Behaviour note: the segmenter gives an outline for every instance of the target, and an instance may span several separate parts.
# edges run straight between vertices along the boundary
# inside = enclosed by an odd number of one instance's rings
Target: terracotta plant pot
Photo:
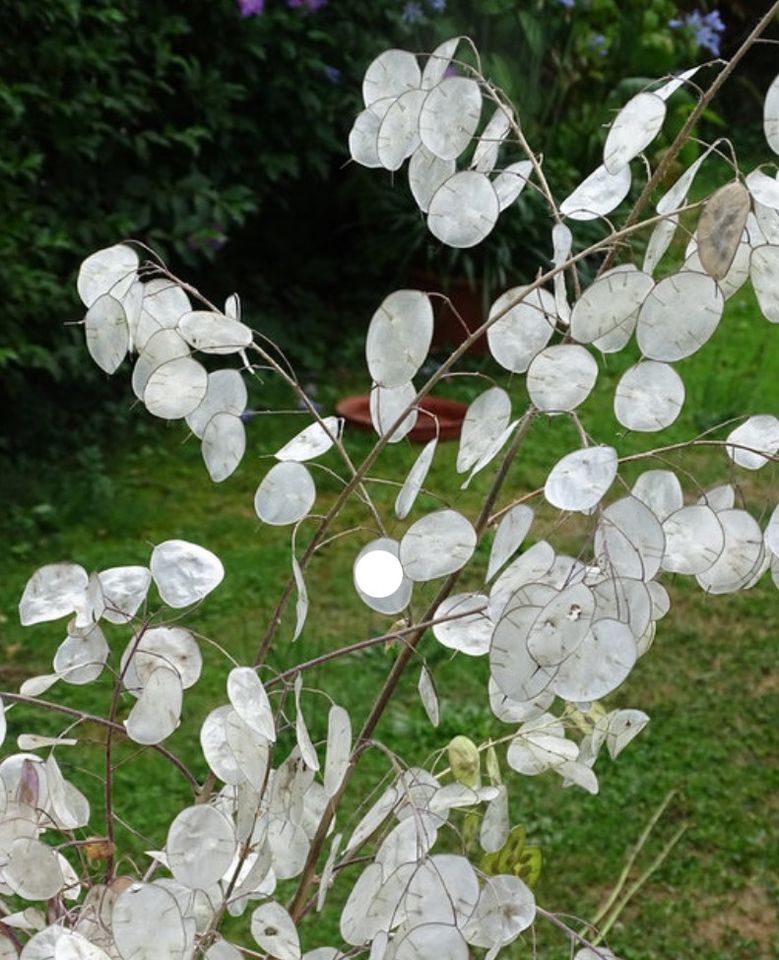
[[[450,299],[452,306],[440,297],[432,297],[434,313],[434,329],[432,347],[439,350],[456,347],[462,343],[468,334],[479,327],[483,321],[483,292],[480,284],[472,286],[466,278],[451,278],[445,281],[435,275],[424,272],[415,272],[410,279],[416,288],[429,292],[441,293]],[[469,353],[484,354],[488,348],[486,337],[482,335],[469,349]],[[458,319],[455,309],[459,314],[463,322]]]
[[[420,403],[420,411],[416,426],[406,435],[411,441],[426,442],[436,437],[436,423],[434,418],[438,419],[438,436],[440,440],[455,439],[459,437],[467,408],[465,404],[444,398],[426,397]],[[360,429],[373,430],[370,414],[368,395],[344,397],[336,405],[337,414]]]

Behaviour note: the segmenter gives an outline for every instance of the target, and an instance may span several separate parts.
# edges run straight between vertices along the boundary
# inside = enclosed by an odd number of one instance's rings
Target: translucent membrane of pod
[[[187,415],[186,422],[189,427],[198,438],[202,438],[208,424],[216,414],[224,413],[239,416],[244,412],[247,406],[247,390],[242,376],[237,370],[225,369],[209,372],[205,396],[197,408]]]
[[[681,507],[663,519],[663,530],[666,542],[661,569],[670,572],[692,575],[700,574],[711,568],[721,555],[725,544],[724,529],[717,515],[711,507],[703,504],[695,504]]]
[[[510,509],[502,518],[495,533],[490,555],[486,580],[489,581],[519,547],[529,531],[534,515],[533,510],[525,505],[519,504]]]
[[[560,206],[560,212],[567,218],[580,221],[591,220],[609,214],[624,200],[630,190],[631,176],[629,165],[625,165],[615,174],[609,173],[605,166],[600,166],[579,185]]]
[[[528,369],[526,385],[531,400],[539,410],[548,412],[571,411],[584,402],[594,386],[598,373],[597,364],[591,354],[582,346],[575,344],[558,344],[544,349],[534,357]]]
[[[533,164],[529,161],[518,161],[509,165],[498,173],[494,178],[492,183],[498,199],[500,213],[515,202],[527,184],[533,170]]]
[[[398,97],[408,90],[419,88],[421,81],[421,72],[416,57],[409,52],[397,49],[386,50],[373,60],[367,69],[363,79],[362,90],[364,104],[368,107],[380,100]]]
[[[246,444],[246,434],[244,425],[240,417],[229,413],[218,413],[213,416],[204,430],[201,447],[203,459],[212,482],[219,483],[228,478],[239,466],[245,452]]]
[[[617,450],[608,446],[596,446],[575,451],[563,457],[552,469],[548,475],[544,490],[545,497],[550,504],[560,509],[587,512],[597,505],[616,477],[618,466]]]
[[[457,511],[445,509],[427,515],[413,524],[401,539],[399,557],[406,576],[413,581],[426,581],[450,574],[464,566],[472,555],[476,545],[476,533],[470,522]]]
[[[603,512],[595,532],[594,549],[600,568],[622,576],[645,581],[653,578],[659,570],[665,547],[665,538],[660,522],[652,511],[642,502],[631,495],[611,503]]]
[[[540,287],[527,293],[527,287],[516,287],[504,293],[493,303],[489,313],[489,320],[504,314],[490,324],[487,334],[489,349],[495,360],[508,371],[519,373],[525,372],[533,359],[548,343],[554,331],[557,316],[554,298],[550,292]]]
[[[654,432],[665,428],[675,421],[682,409],[685,397],[685,388],[682,379],[669,364],[653,361],[644,361],[627,370],[622,376],[615,391],[614,410],[617,420],[628,429],[640,432]]]
[[[286,461],[275,464],[268,472],[256,491],[254,503],[255,510],[259,518],[270,525],[281,526],[294,523],[306,516],[314,504],[316,497],[316,488],[310,473],[304,464],[294,461]]]
[[[467,148],[477,128],[482,110],[482,95],[478,83],[470,78],[456,76],[443,79],[428,93],[419,115],[419,131],[422,143],[433,153],[443,159],[454,160]]]
[[[633,97],[619,112],[612,123],[603,149],[604,167],[612,175],[617,174],[651,143],[660,131],[666,115],[666,105],[663,99],[654,93],[642,92]]]
[[[85,330],[87,347],[90,354],[100,368],[109,374],[115,373],[130,348],[130,332],[123,304],[108,293],[97,299],[88,309],[85,319]]]
[[[425,445],[408,474],[396,498],[395,507],[396,516],[400,519],[404,519],[412,509],[417,496],[425,481],[437,447],[438,442],[435,437]]]
[[[424,145],[420,145],[414,152],[409,162],[408,173],[409,185],[413,196],[421,212],[427,213],[431,199],[440,186],[456,172],[456,164],[454,160],[445,160],[438,157],[430,151]]]
[[[764,105],[763,127],[766,139],[771,149],[777,154],[779,154],[779,75],[773,81],[768,90],[765,98]]]
[[[450,596],[441,603],[436,611],[435,618],[456,617],[433,626],[433,634],[442,645],[470,656],[481,656],[488,652],[494,627],[487,613],[488,597],[478,593],[458,593]]]
[[[631,491],[632,495],[644,503],[653,513],[661,523],[671,514],[682,507],[684,500],[681,485],[676,474],[669,470],[654,469],[643,472],[637,479]]]
[[[371,319],[366,339],[366,357],[369,371],[374,381],[382,387],[400,387],[412,380],[427,357],[433,335],[433,309],[428,295],[418,290],[398,290],[386,297]]]
[[[761,310],[766,319],[773,323],[779,323],[779,285],[777,281],[779,274],[779,244],[771,245],[766,245],[757,246],[752,252],[749,267],[750,278]]]
[[[122,243],[97,251],[84,260],[80,267],[77,280],[77,289],[83,303],[89,308],[100,296],[108,294],[120,300],[127,292],[135,279],[139,263],[138,255],[133,248]]]
[[[758,470],[768,462],[768,458],[776,455],[779,450],[779,418],[769,414],[751,416],[728,435],[727,442],[734,445],[726,447],[726,451],[735,464],[745,469]]]
[[[411,381],[394,387],[383,387],[374,383],[371,389],[369,404],[371,419],[374,428],[379,436],[388,436],[388,443],[399,443],[415,426],[418,418],[418,410],[412,408],[395,429],[390,431],[404,411],[414,403],[416,396],[416,389]]]
[[[311,424],[295,436],[276,452],[275,456],[278,461],[289,461],[304,462],[322,455],[331,449],[340,432],[342,422],[338,417],[328,416]]]
[[[460,38],[456,37],[447,40],[438,45],[429,56],[422,71],[421,85],[423,89],[429,90],[436,86],[444,77],[456,52]]]
[[[378,133],[381,120],[371,109],[364,109],[355,119],[348,138],[348,143],[350,154],[353,160],[363,166],[370,168],[380,168],[382,164],[378,154]]]
[[[456,248],[469,248],[481,242],[491,231],[497,221],[500,210],[498,196],[487,175],[473,171],[459,171],[441,185],[430,200],[428,215],[428,227],[435,237],[449,246]]]
[[[642,353],[650,359],[672,362],[693,354],[711,337],[718,325],[724,308],[724,298],[715,280],[703,273],[681,272],[662,279],[649,294],[640,310],[637,325],[637,341]]]
[[[198,545],[182,540],[170,540],[157,545],[153,550],[150,562],[150,570],[161,597],[165,603],[174,608],[183,608],[202,599],[218,586],[224,576],[224,568],[218,557],[210,551]]]
[[[420,112],[427,95],[426,91],[416,89],[405,92],[392,103],[382,119],[378,130],[377,141],[377,156],[382,166],[391,171],[398,170],[406,159],[412,155],[420,144],[419,127]]]
[[[594,343],[599,346],[598,341],[613,336],[624,327],[626,331],[625,343],[634,329],[637,312],[654,286],[654,282],[648,274],[637,270],[618,267],[605,273],[588,287],[573,306],[570,321],[571,336],[581,343]]]
[[[249,327],[220,313],[207,311],[191,311],[180,318],[177,329],[191,347],[202,352],[219,355],[236,353],[252,344],[253,336]]]
[[[464,473],[476,464],[508,426],[511,414],[511,401],[506,391],[499,387],[491,387],[474,400],[468,408],[462,427],[456,466],[457,473]]]
[[[164,419],[182,419],[194,411],[204,398],[207,390],[207,371],[199,362],[190,357],[181,357],[162,363],[153,370],[146,383],[143,393],[143,401],[149,413]]]

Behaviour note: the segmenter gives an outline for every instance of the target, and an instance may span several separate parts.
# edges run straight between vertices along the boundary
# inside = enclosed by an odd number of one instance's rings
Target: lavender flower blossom
[[[401,16],[401,20],[406,24],[411,25],[419,21],[423,16],[422,8],[420,3],[413,0],[409,0],[404,6]]]
[[[720,48],[721,36],[726,28],[718,10],[714,10],[706,15],[697,9],[682,18],[675,18],[669,21],[669,26],[673,29],[687,27],[693,30],[695,42],[700,46],[705,48],[715,56],[720,55]]]
[[[446,0],[428,0],[429,6],[433,11],[437,13],[441,13],[445,12],[446,8]]]
[[[238,0],[238,5],[241,16],[245,18],[247,17],[261,15],[264,13],[264,8],[265,0]]]

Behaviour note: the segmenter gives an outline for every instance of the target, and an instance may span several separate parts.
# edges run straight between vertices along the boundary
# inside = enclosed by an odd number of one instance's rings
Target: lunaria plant
[[[369,322],[366,352],[377,441],[361,465],[353,464],[339,419],[320,415],[276,350],[246,324],[237,295],[220,308],[127,242],[91,254],[77,277],[88,351],[104,372],[113,373],[132,357],[132,391],[154,417],[186,420],[215,483],[237,470],[245,450],[246,378],[269,367],[307,408],[311,422],[281,447],[257,487],[253,506],[261,523],[291,528],[291,574],[253,662],[231,666],[221,704],[210,711],[198,735],[210,773],[203,784],[164,743],[182,721],[182,704],[202,669],[200,645],[185,616],[220,586],[223,564],[207,547],[172,538],[153,547],[147,565],[88,571],[75,563],[53,563],[32,574],[19,604],[22,624],[67,623],[49,673],[2,694],[6,717],[20,703],[61,716],[68,727],[59,737],[17,733],[18,750],[0,763],[0,890],[4,899],[0,957],[28,960],[232,960],[243,955],[300,960],[299,924],[337,889],[339,935],[316,943],[316,926],[307,929],[308,960],[363,956],[373,960],[492,960],[513,941],[530,957],[534,923],[555,923],[579,960],[615,958],[598,931],[575,930],[533,898],[539,858],[510,820],[509,797],[523,777],[556,774],[561,784],[597,794],[599,755],[619,756],[650,720],[640,708],[611,709],[601,701],[617,690],[649,647],[671,601],[662,581],[669,573],[691,576],[707,594],[749,590],[767,571],[779,585],[779,510],[761,527],[727,483],[702,493],[655,456],[704,443],[741,470],[757,470],[778,459],[779,419],[764,410],[699,438],[629,456],[588,436],[576,411],[598,384],[598,355],[621,351],[634,336],[642,357],[615,386],[614,413],[626,431],[654,434],[673,424],[685,402],[685,384],[674,364],[703,347],[716,332],[727,298],[750,282],[768,325],[779,323],[779,76],[765,96],[765,137],[775,159],[742,178],[725,141],[708,146],[657,200],[656,189],[705,106],[779,8],[775,3],[730,64],[657,79],[612,117],[601,164],[559,203],[520,127],[522,111],[459,57],[470,41],[452,38],[428,57],[390,49],[368,66],[363,85],[365,105],[349,136],[351,155],[358,163],[399,172],[407,160],[411,193],[439,242],[464,248],[482,241],[522,190],[538,190],[548,206],[550,266],[498,298],[483,325],[422,384],[419,376],[431,345],[433,310],[425,290],[398,290],[385,298]],[[482,693],[504,732],[485,744],[458,735],[431,769],[387,763],[392,776],[355,815],[341,816],[351,780],[404,674],[413,671],[429,722],[438,724],[440,702],[422,650],[430,643],[489,661],[489,684]],[[436,439],[425,445],[398,490],[394,517],[380,515],[365,483],[385,448],[404,439],[419,415],[419,403],[485,331],[495,370],[523,377],[531,403],[521,410],[508,390],[494,382],[471,403],[463,428],[455,467],[463,479],[491,470],[489,491],[473,517],[445,505],[425,514],[415,504],[436,455]],[[311,558],[337,530],[341,509],[358,497],[376,536],[354,548],[353,588],[368,607],[386,617],[385,633],[306,660]],[[192,787],[189,805],[169,811],[168,837],[137,866],[116,847],[111,750],[125,738],[162,755]],[[306,669],[395,638],[396,655],[372,704],[330,705],[325,743],[315,743],[307,730]],[[553,465],[541,489],[516,495],[504,482],[535,418],[571,417],[582,442]],[[103,728],[105,809],[96,818],[82,789],[64,778],[58,758],[78,750],[85,726]],[[698,94],[698,106],[655,170],[642,154],[662,129],[667,101],[682,84]],[[581,514],[587,533],[574,557],[536,534],[534,507],[543,501],[562,514]],[[56,690],[90,683],[109,670],[114,692],[106,717],[57,702]],[[342,464],[343,487],[322,515],[310,462],[335,447]],[[720,187],[701,203],[686,202],[696,172],[716,160],[726,174]],[[696,225],[680,268],[660,270],[683,215]],[[276,645],[297,638],[301,663],[282,673],[270,670]],[[582,290],[577,267],[597,253],[603,257],[597,277]],[[647,462],[632,488],[619,481],[626,460]],[[583,220],[602,234],[582,250],[574,235]],[[125,631],[125,649],[109,648],[102,624]],[[464,844],[459,810],[477,824],[473,844]],[[643,239],[641,263],[626,261],[630,238]],[[485,570],[475,550],[487,533],[493,539]],[[315,531],[299,550],[295,533],[307,518]],[[643,189],[628,213],[622,205],[636,184]],[[707,89],[692,84],[713,70],[716,78]]]

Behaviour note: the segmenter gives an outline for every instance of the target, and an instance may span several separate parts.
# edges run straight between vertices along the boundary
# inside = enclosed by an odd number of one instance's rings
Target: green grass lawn
[[[654,646],[607,705],[644,708],[653,720],[615,764],[603,757],[596,766],[602,788],[598,797],[560,787],[559,777],[511,778],[513,818],[543,850],[544,866],[536,894],[546,908],[587,919],[611,888],[649,816],[670,789],[678,791],[638,862],[634,876],[642,872],[681,823],[689,827],[666,863],[651,877],[611,932],[610,945],[623,960],[767,960],[775,955],[779,883],[777,728],[779,724],[776,591],[767,576],[749,593],[706,599],[692,580],[665,578],[674,602],[670,615],[660,623]],[[218,553],[226,567],[225,581],[186,622],[241,663],[250,663],[290,569],[289,531],[262,526],[252,508],[254,490],[269,466],[268,456],[306,423],[299,416],[258,416],[249,426],[248,452],[238,473],[217,488],[209,482],[197,444],[181,427],[147,422],[124,450],[118,436],[113,450],[71,479],[67,464],[25,476],[25,506],[7,505],[2,525],[6,547],[0,559],[1,689],[15,690],[27,676],[49,671],[51,657],[64,635],[64,622],[21,629],[15,608],[27,578],[42,564],[70,558],[90,569],[148,561],[151,545],[173,537],[193,540]],[[610,404],[619,374],[635,359],[629,352],[606,358],[594,393],[579,413],[594,439],[631,453],[682,440],[740,413],[778,412],[779,357],[775,331],[758,316],[751,292],[735,296],[712,343],[678,366],[687,386],[687,404],[677,423],[661,435],[621,437]],[[377,731],[384,743],[408,762],[425,762],[461,732],[477,740],[507,734],[486,706],[487,663],[453,655],[428,635],[419,648],[434,676],[442,703],[441,725],[433,730],[417,701],[417,669],[408,676]],[[361,605],[351,586],[351,563],[360,546],[375,536],[367,511],[355,502],[344,512],[338,529],[361,528],[317,553],[307,577],[311,602],[307,626],[296,644],[290,644],[295,608],[288,610],[274,645],[266,675],[338,646],[385,632],[391,622]],[[186,782],[154,754],[124,747],[117,773],[117,813],[142,835],[117,834],[138,863],[146,850],[162,846],[170,819],[187,797]],[[365,716],[395,653],[376,647],[308,672],[303,705],[315,736],[321,738],[328,702],[319,689],[351,709],[356,725]],[[721,452],[696,451],[672,457],[690,499],[705,485],[730,480],[756,515],[765,518],[777,499],[777,469],[752,473],[734,468]],[[541,485],[554,462],[579,444],[568,418],[539,418],[510,473],[501,504]],[[230,665],[216,647],[202,643],[206,667],[199,684],[185,695],[184,722],[166,744],[203,777],[207,771],[198,748],[199,721],[226,698],[224,683]],[[454,471],[456,444],[441,444],[426,486],[473,520],[496,469],[489,468],[464,492]],[[347,826],[364,796],[389,769],[384,753],[368,751],[339,823]],[[585,525],[580,517],[560,526],[541,504],[530,540],[548,536],[559,550],[574,550]],[[440,501],[422,494],[408,520],[400,523],[391,512],[397,486],[368,484],[394,537]],[[87,688],[54,687],[50,698],[105,714],[110,698],[109,679]],[[387,449],[374,470],[375,477],[401,482],[420,449],[405,442]],[[100,783],[101,744],[93,741],[78,758],[95,804],[95,831],[101,831]],[[9,733],[63,729],[60,719],[16,707],[9,717]],[[335,376],[318,390],[327,413],[339,394],[367,388],[367,380]],[[305,926],[304,946],[337,941],[333,911]],[[537,954],[542,958],[568,956],[562,935],[540,921]],[[438,392],[470,400],[487,386],[482,378],[455,378]],[[314,468],[323,512],[340,486],[330,473]],[[272,383],[255,391],[254,406],[291,405]],[[348,429],[344,441],[357,463],[370,447],[370,436]],[[484,543],[465,583],[476,587],[485,570],[489,544]],[[519,414],[526,403],[522,381],[501,376]],[[117,663],[129,631],[112,627],[108,634]],[[664,465],[652,460],[623,471],[628,483],[646,467]],[[531,957],[530,940],[508,950],[510,956]],[[63,748],[59,762],[78,780]],[[332,451],[321,464],[340,469]],[[334,903],[343,895],[343,882],[332,891]],[[430,589],[416,592],[415,610]],[[86,736],[99,742],[100,731],[88,729]]]

